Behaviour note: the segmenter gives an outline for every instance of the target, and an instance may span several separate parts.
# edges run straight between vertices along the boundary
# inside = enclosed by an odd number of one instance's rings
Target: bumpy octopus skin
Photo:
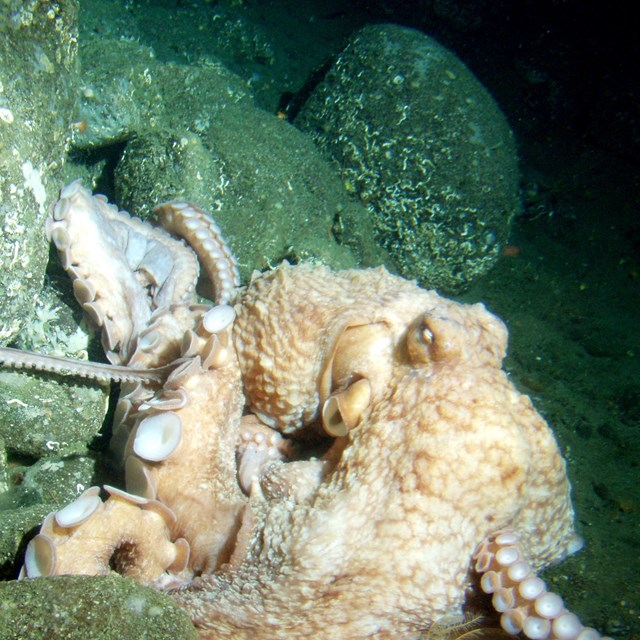
[[[529,401],[515,390],[500,367],[508,337],[504,325],[480,305],[468,306],[445,300],[381,269],[333,273],[324,267],[286,266],[257,278],[248,288],[233,331],[250,408],[282,428],[302,430],[315,423],[320,411],[319,381],[341,335],[355,327],[379,326],[388,339],[376,335],[368,368],[333,382],[332,395],[356,379],[369,376],[373,393],[356,426],[337,439],[316,477],[317,486],[295,501],[295,472],[276,482],[280,493],[256,492],[249,498],[253,524],[244,559],[229,572],[200,578],[176,597],[191,613],[204,638],[385,638],[413,638],[430,623],[462,606],[469,578],[469,559],[482,539],[508,524],[520,532],[534,568],[563,558],[576,542],[565,466],[550,430]],[[356,349],[353,362],[363,361]]]
[[[501,369],[507,341],[506,326],[480,304],[462,305],[390,274],[384,268],[335,272],[323,266],[285,264],[255,277],[238,297],[238,270],[217,226],[198,208],[178,201],[157,208],[161,221],[190,246],[121,212],[75,182],[64,188],[46,228],[74,282],[75,297],[102,331],[103,345],[114,366],[65,361],[0,348],[2,363],[124,381],[116,412],[112,449],[123,461],[127,491],[105,487],[110,496],[104,503],[94,487],[46,520],[27,548],[23,576],[120,572],[169,591],[188,612],[203,639],[315,639],[416,638],[439,619],[460,613],[472,588],[474,568],[506,631],[542,640],[597,640],[602,636],[581,624],[534,573],[580,548],[575,532],[566,466],[549,427]],[[195,290],[199,261],[216,291],[216,306],[196,305]]]

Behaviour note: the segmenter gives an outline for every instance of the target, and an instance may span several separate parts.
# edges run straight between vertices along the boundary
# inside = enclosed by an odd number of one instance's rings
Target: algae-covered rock
[[[89,444],[99,433],[106,413],[109,390],[107,385],[70,376],[59,376],[51,374],[0,369],[0,433],[10,454],[38,458],[55,454],[66,455],[85,452]],[[82,315],[79,305],[66,303],[62,294],[50,286],[45,286],[38,296],[32,315],[24,321],[22,329],[15,341],[15,346],[39,353],[86,359],[91,347],[89,333],[78,325],[78,316]]]
[[[106,480],[106,475],[102,466],[94,454],[85,456],[79,455],[66,457],[54,456],[43,458],[31,466],[25,467],[18,465],[13,466],[11,475],[12,485],[9,491],[0,497],[0,506],[5,509],[10,506],[18,508],[25,504],[38,503],[51,505],[51,510],[57,510],[73,501],[88,488]]]
[[[19,551],[24,544],[24,535],[41,523],[44,516],[72,501],[86,488],[101,481],[93,451],[95,443],[99,437],[108,401],[108,387],[97,383],[43,373],[1,369],[0,377],[0,577],[15,577],[21,562]],[[65,304],[58,291],[46,286],[37,298],[33,314],[25,320],[15,343],[19,347],[60,356],[85,357],[90,346],[87,333],[74,321],[76,310]]]
[[[86,126],[74,141],[74,147],[82,149],[95,149],[126,140],[145,126],[155,126],[162,122],[164,107],[161,97],[157,95],[155,79],[157,68],[162,64],[157,62],[152,50],[133,41],[104,38],[92,38],[82,42],[79,53],[82,80],[79,95],[79,115]]]
[[[295,122],[303,131],[310,133],[322,149],[338,163],[346,189],[358,195],[373,215],[378,241],[390,252],[405,277],[417,278],[421,284],[451,292],[460,291],[494,264],[507,237],[510,219],[519,210],[517,157],[512,132],[500,110],[487,91],[456,56],[429,37],[417,31],[393,25],[377,25],[364,28],[354,36],[302,108]]]
[[[101,148],[120,153],[114,175],[116,202],[135,215],[147,216],[153,206],[169,199],[183,198],[194,202],[214,216],[239,261],[242,278],[246,280],[253,269],[264,269],[283,260],[319,259],[337,268],[378,264],[384,259],[377,249],[366,209],[346,193],[331,166],[311,141],[293,126],[255,107],[248,85],[220,64],[186,65],[163,63],[155,59],[150,50],[135,43],[92,39],[83,44],[80,54],[83,73],[80,110],[88,126],[74,143],[80,148],[94,152]],[[348,234],[343,232],[338,240],[334,228],[341,220],[348,220]]]
[[[80,576],[61,576],[0,583],[0,640],[48,640],[55,638],[70,640],[130,640],[143,638],[147,640],[197,640],[198,635],[185,613],[166,595],[121,576],[88,577]]]
[[[18,576],[23,559],[24,550],[26,543],[25,534],[36,531],[48,513],[56,510],[55,505],[41,503],[4,510],[4,504],[0,510],[0,579],[14,579]],[[0,496],[1,503],[6,493]]]
[[[332,228],[338,215],[358,215],[353,210],[363,208],[348,197],[328,163],[318,154],[311,141],[290,125],[251,106],[243,105],[227,105],[218,111],[211,106],[211,126],[199,135],[184,131],[181,136],[176,130],[142,132],[129,143],[116,171],[117,200],[127,210],[144,215],[157,203],[175,198],[184,198],[194,202],[212,214],[237,258],[242,279],[247,281],[253,269],[266,269],[286,258],[291,261],[315,259],[338,268],[347,268],[362,264],[380,264],[380,252],[376,252],[370,225],[361,230],[364,240],[349,248],[336,242]]]
[[[47,374],[16,372],[8,370],[0,370],[0,403],[3,407],[0,423],[0,436],[4,437],[6,448],[10,453],[31,456],[37,458],[53,454],[68,455],[74,453],[84,453],[89,443],[99,433],[106,410],[108,394],[105,388],[94,382],[79,382],[71,378],[61,383]]]
[[[0,500],[3,493],[7,491],[9,486],[8,483],[8,474],[7,455],[4,441],[0,436]]]
[[[56,197],[62,181],[62,169],[75,115],[75,95],[77,32],[77,0],[58,2],[5,0],[0,13],[0,225],[0,293],[3,302],[0,308],[0,342],[5,343],[17,334],[24,319],[33,314],[35,294],[41,287],[49,249],[43,233],[43,224],[49,205]]]

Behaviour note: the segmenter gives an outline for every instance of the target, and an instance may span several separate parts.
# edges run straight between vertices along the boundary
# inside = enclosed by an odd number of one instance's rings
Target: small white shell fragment
[[[12,112],[7,108],[3,107],[1,108],[0,109],[0,120],[8,124],[12,124],[14,121],[14,116]]]

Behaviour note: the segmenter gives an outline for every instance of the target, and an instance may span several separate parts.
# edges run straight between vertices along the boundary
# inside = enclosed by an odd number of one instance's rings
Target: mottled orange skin
[[[323,267],[281,265],[276,271],[258,277],[249,287],[239,308],[233,333],[249,407],[284,432],[304,440],[311,430],[316,435],[321,400],[349,382],[349,362],[340,362],[340,336],[354,326],[376,325],[388,332],[388,340],[373,341],[376,358],[368,358],[349,347],[350,360],[371,365],[353,376],[368,377],[375,392],[358,425],[335,443],[322,460],[281,463],[266,470],[261,489],[252,492],[233,561],[226,569],[197,580],[176,597],[191,615],[203,638],[412,638],[442,616],[458,611],[465,599],[473,550],[489,533],[508,525],[520,532],[534,567],[541,567],[566,555],[575,539],[569,482],[553,434],[527,398],[516,391],[501,368],[507,341],[506,327],[481,305],[460,305],[387,273],[384,269],[334,273]]]
[[[109,572],[111,556],[120,546],[118,570],[146,583],[169,588],[202,575],[173,595],[191,616],[203,639],[414,639],[441,617],[459,613],[468,592],[473,553],[490,535],[507,526],[516,532],[534,570],[560,559],[576,547],[569,483],[553,434],[527,398],[516,391],[501,368],[507,341],[506,326],[481,305],[461,305],[380,269],[335,272],[320,266],[284,264],[265,274],[257,274],[237,300],[235,324],[230,308],[204,322],[204,309],[192,306],[197,266],[190,249],[93,197],[77,181],[64,189],[47,228],[75,282],[74,290],[85,311],[101,326],[108,357],[132,367],[176,364],[161,390],[148,381],[128,388],[117,409],[119,424],[111,447],[124,457],[128,495],[116,493],[84,520],[66,519],[64,528],[50,515],[28,553],[27,576]],[[269,458],[239,486],[237,456],[250,449],[242,441],[242,424],[269,437],[269,427],[285,435],[288,461]],[[149,448],[135,441],[144,419],[170,415],[167,428],[179,425],[179,442],[156,421],[156,439]],[[154,447],[166,437],[174,449],[156,457]],[[195,236],[191,246],[204,246],[202,237]],[[224,273],[235,271],[229,256]]]

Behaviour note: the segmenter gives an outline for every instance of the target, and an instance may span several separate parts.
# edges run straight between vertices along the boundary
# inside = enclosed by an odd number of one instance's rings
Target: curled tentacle
[[[28,543],[22,577],[32,577],[73,574],[96,575],[107,575],[114,569],[119,573],[133,577],[140,582],[160,587],[173,582],[169,574],[183,572],[188,562],[189,544],[181,538],[174,539],[171,534],[176,518],[169,508],[156,501],[138,497],[110,487],[104,487],[111,495],[104,503],[100,498],[98,487],[91,487],[70,504],[46,518],[38,534]]]
[[[154,320],[154,312],[165,307],[187,307],[195,301],[195,286],[199,271],[197,259],[193,251],[161,229],[151,226],[108,203],[104,196],[93,195],[77,180],[63,188],[47,222],[47,235],[58,250],[62,265],[74,282],[74,294],[93,323],[102,328],[102,342],[109,359],[116,364],[127,364],[135,350],[137,341]],[[189,327],[192,319],[188,319],[180,334]]]
[[[227,304],[234,296],[240,282],[236,261],[230,249],[224,240],[219,227],[207,214],[192,203],[176,201],[163,204],[156,207],[154,211],[164,229],[177,236],[185,239],[198,256],[202,267],[214,288],[213,300],[218,304]]]
[[[495,610],[501,614],[501,625],[504,630],[513,635],[522,634],[531,640],[612,640],[600,635],[596,630],[584,626],[576,616],[567,610],[560,596],[548,590],[546,584],[532,571],[521,546],[519,537],[513,530],[503,530],[488,538],[482,543],[474,556],[476,571],[482,575],[480,583],[482,590],[488,594],[492,594],[492,603]]]

